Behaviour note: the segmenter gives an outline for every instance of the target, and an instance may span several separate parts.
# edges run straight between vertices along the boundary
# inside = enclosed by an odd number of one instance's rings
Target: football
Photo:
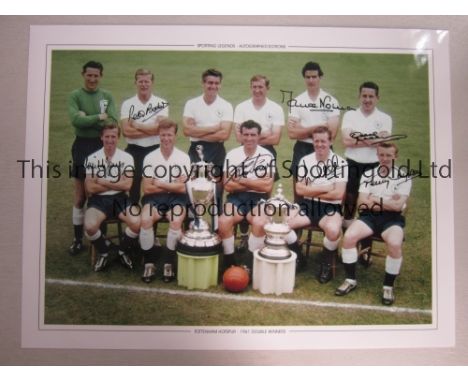
[[[241,292],[247,288],[249,281],[249,275],[247,271],[243,268],[238,266],[232,266],[225,271],[223,277],[223,283],[224,287],[227,291],[234,292]]]

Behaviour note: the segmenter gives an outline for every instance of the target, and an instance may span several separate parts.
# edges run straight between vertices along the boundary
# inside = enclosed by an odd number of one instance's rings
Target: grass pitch
[[[130,272],[114,264],[107,272],[95,274],[91,268],[88,251],[72,258],[66,252],[74,236],[71,221],[73,181],[68,175],[68,167],[71,157],[70,150],[74,137],[66,109],[68,93],[82,85],[81,67],[88,60],[101,61],[105,67],[101,87],[111,91],[119,109],[123,100],[134,95],[133,74],[138,67],[147,67],[155,73],[155,93],[169,101],[170,118],[181,124],[184,104],[189,99],[201,94],[200,77],[205,68],[216,67],[224,73],[220,95],[235,106],[250,96],[249,81],[252,75],[262,73],[271,79],[270,99],[281,104],[288,115],[281,91],[292,91],[295,96],[305,91],[300,70],[305,62],[312,60],[319,62],[325,74],[322,80],[322,88],[334,95],[342,106],[358,106],[358,85],[369,80],[378,83],[381,89],[380,109],[393,117],[393,134],[406,134],[408,138],[399,141],[401,165],[409,162],[411,168],[418,169],[420,162],[425,175],[429,174],[430,152],[428,66],[409,54],[371,54],[239,52],[97,51],[63,51],[52,52],[48,166],[58,165],[62,175],[47,182],[47,214],[45,278],[63,279],[134,286],[144,286],[140,280],[142,266],[138,262],[136,271]],[[353,325],[426,324],[431,322],[431,316],[426,314],[401,314],[331,308],[294,307],[271,304],[209,300],[202,297],[187,297],[119,291],[87,287],[45,284],[45,324],[102,325]],[[403,267],[396,284],[396,306],[427,310],[432,308],[431,203],[430,179],[416,178],[413,183],[408,212]],[[326,285],[320,285],[313,276],[317,268],[314,249],[306,271],[297,275],[294,293],[286,298],[381,306],[380,296],[384,270],[384,259],[378,257],[369,269],[358,268],[359,288],[349,296],[338,298],[334,296],[334,291],[344,277],[339,263],[336,278]],[[281,180],[287,197],[292,201],[292,181],[286,165],[291,158],[294,141],[288,139],[285,127],[277,152]],[[177,146],[183,150],[188,150],[188,139],[179,134]],[[340,133],[334,144],[335,151],[342,155],[343,151]],[[226,145],[228,150],[237,146],[233,133]],[[225,294],[221,286],[210,288],[210,292]],[[157,279],[150,287],[160,288],[166,285]],[[245,296],[262,296],[249,288]],[[172,283],[169,288],[184,290]],[[126,146],[122,138],[120,148]]]

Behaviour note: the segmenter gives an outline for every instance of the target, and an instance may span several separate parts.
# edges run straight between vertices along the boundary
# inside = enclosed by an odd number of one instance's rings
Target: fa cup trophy
[[[217,207],[215,204],[216,185],[209,175],[210,164],[204,161],[203,148],[200,144],[196,149],[201,161],[192,164],[196,167],[194,173],[198,175],[196,178],[191,179],[186,183],[187,193],[191,203],[194,219],[190,224],[189,228],[183,236],[179,243],[179,249],[184,252],[187,252],[191,254],[196,253],[205,255],[218,250],[220,246],[221,240],[218,235],[211,230],[210,225],[203,217],[208,213],[215,216],[217,212]]]
[[[299,206],[286,200],[283,194],[283,189],[280,183],[277,188],[276,195],[264,203],[265,214],[269,217],[269,221],[264,228],[266,234],[265,247],[259,251],[259,255],[267,259],[274,260],[284,260],[291,257],[291,253],[287,246],[286,237],[291,230],[287,222],[288,217],[291,216],[291,212],[296,213],[299,211]]]
[[[299,211],[299,206],[291,203],[286,200],[283,194],[282,186],[278,185],[277,191],[275,196],[264,203],[265,214],[269,217],[269,221],[264,227],[266,234],[265,247],[254,252],[253,277],[253,289],[258,290],[263,294],[273,294],[280,295],[283,293],[292,293],[294,288],[295,280],[295,267],[297,254],[289,250],[287,244],[286,237],[291,230],[287,222],[288,216]]]

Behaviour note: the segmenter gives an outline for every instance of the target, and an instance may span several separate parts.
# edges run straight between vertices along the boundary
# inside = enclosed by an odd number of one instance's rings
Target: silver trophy
[[[291,253],[287,246],[286,237],[291,230],[286,220],[291,216],[299,212],[299,205],[291,203],[283,196],[283,188],[280,183],[277,188],[276,195],[264,202],[264,212],[268,217],[269,221],[264,228],[266,234],[265,247],[259,251],[259,255],[267,259],[274,260],[284,260],[291,257]]]
[[[194,220],[190,223],[189,228],[185,233],[179,242],[179,249],[185,252],[189,252],[191,248],[200,254],[206,254],[206,252],[217,251],[222,241],[217,234],[213,232],[209,224],[204,217],[208,214],[212,216],[216,215],[217,207],[215,204],[216,188],[216,183],[208,177],[210,165],[204,161],[203,150],[203,146],[197,145],[196,150],[201,160],[192,165],[197,167],[192,172],[197,176],[187,181],[186,185],[187,193],[193,209]]]

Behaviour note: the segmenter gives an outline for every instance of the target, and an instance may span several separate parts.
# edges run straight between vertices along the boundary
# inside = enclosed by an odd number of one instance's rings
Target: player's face
[[[376,90],[375,89],[367,88],[362,88],[360,94],[360,100],[361,108],[364,113],[369,113],[373,112],[378,102],[379,98],[376,94]]]
[[[317,133],[313,135],[313,143],[315,151],[318,157],[328,157],[329,152],[331,144],[328,133],[324,132],[325,133]]]
[[[174,147],[176,139],[176,135],[175,128],[172,127],[170,128],[160,130],[160,144],[162,149],[171,149]]]
[[[151,95],[152,91],[153,82],[152,79],[152,75],[148,74],[146,75],[138,75],[136,80],[135,83],[137,90],[138,94],[141,96],[147,96]]]
[[[118,130],[114,128],[115,129],[105,129],[102,134],[101,137],[105,151],[108,152],[112,152],[116,149],[119,137],[118,134]]]
[[[245,149],[249,151],[254,150],[255,150],[258,144],[260,137],[259,132],[258,134],[258,129],[254,128],[249,129],[243,128],[242,131],[241,135],[242,139],[242,143]]]
[[[393,168],[392,167],[394,160],[396,160],[397,156],[395,152],[395,148],[391,147],[386,148],[382,147],[378,147],[377,149],[377,153],[380,165],[389,168]]]
[[[252,98],[256,100],[263,100],[267,97],[268,89],[265,83],[265,80],[261,79],[263,80],[255,81],[251,82],[250,88],[251,90]]]
[[[204,80],[202,85],[204,94],[208,96],[216,96],[221,86],[221,80],[219,77],[213,76],[206,76]]]
[[[315,91],[319,89],[320,89],[320,80],[319,71],[317,70],[306,70],[304,74],[304,79],[306,86],[309,91]]]
[[[84,86],[86,90],[90,91],[94,91],[97,89],[102,76],[99,69],[95,68],[89,68],[89,66],[83,74],[82,72],[82,75],[84,79]]]

